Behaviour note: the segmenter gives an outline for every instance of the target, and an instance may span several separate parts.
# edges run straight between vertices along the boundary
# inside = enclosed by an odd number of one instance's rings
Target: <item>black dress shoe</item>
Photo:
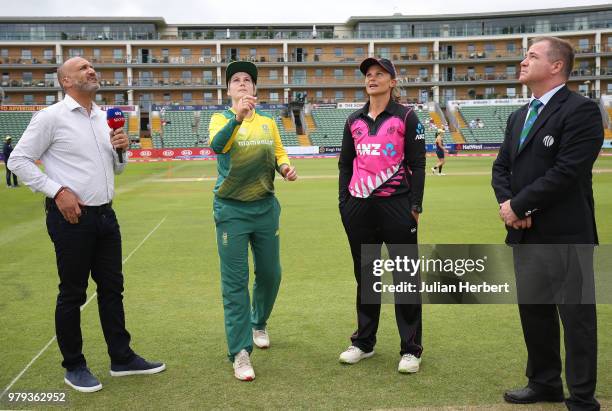
[[[508,391],[504,393],[504,400],[509,403],[520,404],[530,404],[540,402],[564,402],[564,396],[562,392],[556,394],[536,391],[529,387],[524,388]]]

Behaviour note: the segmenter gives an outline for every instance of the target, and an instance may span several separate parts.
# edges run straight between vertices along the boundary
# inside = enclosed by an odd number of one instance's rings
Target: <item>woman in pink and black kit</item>
[[[395,66],[389,59],[366,58],[359,67],[364,75],[369,101],[363,108],[353,113],[346,122],[339,162],[339,206],[343,224],[349,241],[354,264],[354,272],[357,283],[357,329],[351,337],[351,346],[340,355],[340,362],[352,364],[373,355],[380,314],[380,294],[373,290],[373,282],[381,280],[373,275],[373,261],[380,258],[382,243],[386,244],[391,258],[400,257],[418,258],[417,239],[418,219],[421,212],[425,178],[425,131],[414,110],[397,103],[398,97]],[[395,293],[395,314],[401,341],[400,359],[398,371],[404,373],[413,373],[419,371],[422,349],[422,308],[419,294],[399,295]],[[393,275],[395,284],[404,281],[416,284],[418,290],[420,282],[418,272],[413,276],[395,271]]]

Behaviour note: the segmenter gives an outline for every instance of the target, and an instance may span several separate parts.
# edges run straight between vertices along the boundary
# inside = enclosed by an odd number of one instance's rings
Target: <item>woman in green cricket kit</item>
[[[278,128],[273,118],[256,110],[256,98],[257,68],[252,62],[239,61],[230,63],[226,70],[227,93],[231,99],[232,107],[224,112],[213,115],[209,129],[211,147],[217,155],[218,178],[214,190],[214,202],[213,206],[220,265],[225,324],[229,359],[233,362],[234,374],[238,380],[253,381],[255,374],[249,358],[254,344],[260,348],[269,348],[270,341],[266,326],[278,292],[281,276],[279,249],[279,227],[280,205],[274,194],[275,171],[279,173],[288,181],[296,181],[297,175],[282,144]],[[248,285],[249,280],[248,251],[249,243],[253,253],[255,278],[251,306]]]

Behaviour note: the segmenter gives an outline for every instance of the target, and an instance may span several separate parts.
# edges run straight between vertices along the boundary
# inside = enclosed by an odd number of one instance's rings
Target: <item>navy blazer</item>
[[[597,244],[598,240],[595,220],[592,184],[592,167],[602,147],[604,135],[602,116],[596,103],[570,90],[565,86],[557,91],[541,111],[524,142],[519,149],[520,136],[528,111],[528,104],[511,114],[508,119],[504,140],[492,169],[492,185],[499,204],[511,199],[511,207],[519,218],[532,217],[532,227],[523,231],[507,227],[506,243],[559,244]]]

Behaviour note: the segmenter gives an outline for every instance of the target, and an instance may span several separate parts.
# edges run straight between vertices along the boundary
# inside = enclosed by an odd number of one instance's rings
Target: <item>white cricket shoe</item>
[[[367,353],[363,351],[359,348],[351,345],[348,349],[341,353],[339,357],[339,362],[347,364],[354,364],[358,362],[363,359],[368,358],[374,355],[374,351]]]
[[[267,329],[263,328],[265,329],[259,330],[253,329],[253,341],[256,346],[261,349],[266,349],[270,347],[270,340],[269,335],[267,331]]]
[[[243,349],[239,353],[235,355],[233,364],[234,372],[234,376],[238,379],[242,381],[251,381],[255,379],[255,373],[250,361],[250,356],[248,352]]]
[[[398,367],[398,372],[403,373],[415,373],[419,371],[421,360],[421,358],[418,358],[411,354],[404,354],[401,358]]]

